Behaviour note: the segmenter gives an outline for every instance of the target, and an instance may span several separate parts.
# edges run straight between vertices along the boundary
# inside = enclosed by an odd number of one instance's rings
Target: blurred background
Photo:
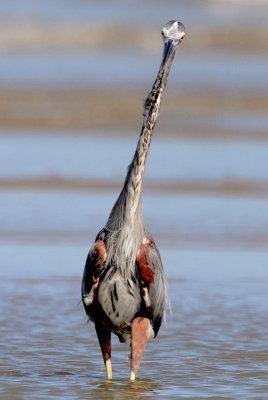
[[[176,247],[195,242],[209,246],[265,246],[268,238],[268,166],[268,113],[268,78],[267,2],[233,1],[122,1],[35,1],[1,2],[0,52],[0,97],[1,161],[0,178],[2,219],[0,237],[5,241],[79,240],[84,241],[103,225],[124,178],[127,166],[131,159],[142,122],[142,105],[158,70],[162,50],[161,27],[166,20],[178,18],[185,24],[188,35],[178,50],[172,70],[159,121],[156,128],[146,175],[144,209],[145,217],[155,235]],[[169,206],[159,208],[164,199]]]
[[[268,0],[150,0],[144,1],[34,0],[0,1],[0,243],[1,255],[0,272],[2,283],[3,324],[15,350],[9,368],[15,374],[13,366],[31,355],[32,348],[40,352],[40,331],[47,335],[57,326],[66,326],[66,330],[80,330],[75,347],[81,359],[88,343],[82,308],[72,309],[79,300],[79,286],[86,255],[97,233],[103,226],[122,186],[141,128],[143,102],[152,85],[158,69],[163,47],[160,33],[162,25],[170,19],[179,19],[186,26],[187,36],[177,51],[149,154],[144,187],[143,210],[145,222],[158,243],[169,281],[177,277],[181,283],[195,277],[214,276],[220,283],[224,269],[240,278],[263,282],[268,261],[268,40]],[[197,302],[206,302],[196,288],[183,287],[179,288],[185,296],[199,296]],[[27,343],[30,325],[32,334],[26,356],[18,351],[18,343]],[[15,292],[22,301],[16,310],[7,302]],[[171,299],[176,308],[177,289],[170,284]],[[62,320],[55,321],[54,306],[61,310]],[[69,359],[76,354],[69,343],[66,348]],[[44,325],[42,315],[48,316],[53,327]],[[36,310],[36,299],[41,297],[43,309]],[[60,293],[64,299],[67,291],[69,300],[63,306],[60,301]],[[11,324],[9,316],[15,312],[18,323]],[[21,319],[26,309],[29,322]],[[79,365],[80,374],[88,360]],[[44,344],[42,365],[47,355]],[[257,284],[251,293],[261,291]],[[61,331],[54,343],[61,342]],[[73,320],[67,319],[71,308]],[[264,291],[258,306],[263,303]],[[263,320],[264,311],[257,324]],[[243,314],[246,322],[250,316]],[[96,349],[96,359],[101,360]],[[5,349],[8,359],[9,347]],[[260,338],[263,332],[260,324]]]

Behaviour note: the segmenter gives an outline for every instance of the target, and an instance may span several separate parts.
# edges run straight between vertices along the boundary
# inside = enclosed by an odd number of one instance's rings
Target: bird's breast
[[[138,280],[133,276],[129,278],[125,279],[121,276],[119,272],[115,272],[113,276],[102,280],[99,287],[98,296],[98,300],[104,311],[115,327],[126,327],[130,325],[135,315],[139,311],[141,304],[141,296]]]

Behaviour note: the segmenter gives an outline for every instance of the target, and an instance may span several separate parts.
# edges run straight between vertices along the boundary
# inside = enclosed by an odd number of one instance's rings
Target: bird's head
[[[165,24],[162,29],[162,34],[164,42],[164,51],[163,55],[162,66],[164,66],[170,58],[171,55],[175,53],[176,48],[181,42],[185,36],[186,34],[185,28],[183,24],[178,21],[174,20],[172,20]]]

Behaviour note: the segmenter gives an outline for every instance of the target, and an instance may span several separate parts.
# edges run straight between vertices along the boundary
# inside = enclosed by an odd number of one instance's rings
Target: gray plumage
[[[87,259],[82,284],[82,298],[87,315],[95,322],[97,331],[98,324],[104,325],[118,336],[121,341],[125,341],[126,337],[131,334],[132,319],[139,317],[148,319],[156,337],[163,317],[167,295],[166,286],[160,254],[151,236],[144,225],[141,211],[142,207],[142,188],[146,162],[155,123],[159,113],[162,98],[167,82],[168,76],[175,52],[176,47],[181,41],[185,34],[184,26],[176,21],[170,21],[162,30],[165,46],[162,60],[158,74],[153,86],[144,103],[143,124],[134,156],[132,161],[128,168],[127,175],[121,192],[111,211],[105,227],[99,233]],[[100,343],[105,361],[109,356],[99,336]]]

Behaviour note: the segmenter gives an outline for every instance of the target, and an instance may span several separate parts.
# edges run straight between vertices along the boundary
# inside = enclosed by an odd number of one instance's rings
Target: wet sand
[[[16,133],[34,130],[35,134],[44,129],[52,134],[56,130],[58,135],[63,130],[65,135],[79,130],[79,134],[90,135],[97,129],[101,134],[105,133],[119,136],[124,135],[126,131],[131,131],[137,136],[142,122],[142,104],[147,92],[143,88],[126,91],[121,89],[113,91],[92,89],[84,90],[78,89],[74,90],[46,89],[1,89],[0,91],[0,126]],[[241,114],[241,120],[244,115],[258,113],[266,115],[268,100],[266,95],[259,93],[246,92],[241,93],[221,92],[200,92],[192,93],[179,91],[175,94],[171,87],[165,97],[157,129],[165,131],[165,135],[176,137],[226,139],[230,140],[239,139],[268,140],[267,125],[256,127],[254,134],[243,125],[244,129],[223,125],[215,127],[209,123],[213,117],[225,113],[226,120],[232,117],[233,113]],[[1,129],[0,135],[5,130]],[[204,117],[205,122],[201,124]]]
[[[145,191],[154,193],[189,193],[222,196],[229,196],[233,197],[237,196],[252,197],[268,197],[268,182],[261,182],[261,183],[250,181],[248,182],[244,181],[242,182],[226,180],[222,182],[215,181],[205,182],[195,181],[197,182],[174,182],[166,183],[160,182],[154,183],[150,182],[146,183]],[[92,191],[105,192],[110,191],[119,192],[122,186],[120,182],[100,180],[72,179],[68,179],[54,176],[42,178],[0,179],[0,189],[9,190],[55,190],[78,191]]]
[[[156,53],[159,49],[159,33],[155,22],[139,24],[137,33],[137,20],[134,25],[130,20],[126,21],[122,20],[117,24],[105,22],[105,24],[95,21],[78,21],[74,18],[54,21],[47,19],[36,21],[30,18],[21,18],[16,21],[8,20],[2,21],[0,28],[0,51],[5,52],[19,52],[61,51],[101,49],[105,50],[117,46],[127,51],[131,42],[132,51],[137,51],[145,53]],[[243,23],[226,19],[225,24],[222,22],[215,25],[210,21],[197,24],[190,24],[190,31],[187,37],[187,49],[192,50],[208,49],[225,51],[225,49],[243,51],[243,50],[255,52],[268,50],[267,36],[268,32],[265,17],[268,7],[263,7],[263,13],[253,13],[251,17],[251,25],[248,16]],[[240,10],[242,20],[244,12],[250,10]],[[258,25],[254,18],[258,19]],[[254,29],[251,28],[254,22]]]

